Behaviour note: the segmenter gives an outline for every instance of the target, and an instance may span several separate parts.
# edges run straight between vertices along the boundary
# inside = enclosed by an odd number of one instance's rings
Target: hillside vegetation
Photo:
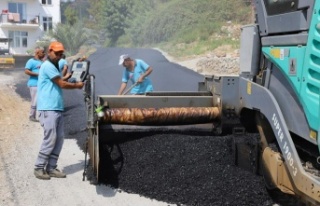
[[[202,54],[211,51],[220,46],[227,44],[236,49],[239,45],[239,38],[240,30],[238,25],[249,24],[252,20],[251,0],[221,0],[217,1],[207,0],[116,0],[77,0],[74,2],[62,3],[64,24],[69,25],[76,24],[79,20],[85,27],[94,31],[93,33],[99,36],[95,42],[91,41],[90,43],[95,43],[106,46],[135,47],[159,47],[174,56],[185,56]]]
[[[197,55],[213,50],[219,46],[227,44],[231,45],[236,49],[239,45],[239,38],[240,31],[238,26],[236,31],[233,30],[235,24],[245,24],[251,21],[251,7],[243,1],[239,0],[218,1],[206,0],[199,1],[189,0],[173,0],[158,7],[157,11],[150,14],[150,18],[146,21],[142,30],[141,35],[143,37],[141,41],[136,42],[136,45],[146,46],[155,44],[170,53],[176,56]],[[129,28],[128,31],[138,28],[134,28]],[[125,34],[130,36],[130,32]]]

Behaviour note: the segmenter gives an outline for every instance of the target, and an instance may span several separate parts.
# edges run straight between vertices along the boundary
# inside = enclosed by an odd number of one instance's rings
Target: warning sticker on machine
[[[286,48],[272,48],[270,51],[270,53],[273,57],[278,59],[283,60],[286,58],[284,57],[288,57],[290,52],[290,50]]]
[[[272,56],[276,58],[280,58],[280,49],[271,49],[270,52]]]

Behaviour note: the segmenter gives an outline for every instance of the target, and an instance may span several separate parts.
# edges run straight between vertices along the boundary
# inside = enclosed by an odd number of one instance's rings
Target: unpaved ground
[[[239,69],[240,65],[239,50],[233,50],[228,46],[222,46],[217,48],[213,51],[209,53],[201,55],[196,55],[191,57],[177,58],[171,56],[167,53],[157,48],[154,48],[161,52],[165,56],[168,61],[177,63],[198,73],[202,75],[239,75]]]
[[[15,93],[14,84],[22,78],[26,78],[22,72],[8,73],[0,70],[0,206],[24,206],[28,205],[36,206],[41,205],[54,206],[59,205],[64,206],[79,205],[113,205],[117,206],[132,205],[159,206],[168,204],[142,197],[136,194],[130,194],[101,185],[98,186],[90,185],[88,181],[82,181],[82,177],[84,162],[84,154],[77,145],[74,139],[66,139],[64,145],[59,161],[59,168],[67,174],[67,179],[52,179],[48,181],[40,180],[36,179],[33,174],[33,167],[40,144],[42,140],[42,129],[39,123],[29,122],[28,115],[30,104]]]

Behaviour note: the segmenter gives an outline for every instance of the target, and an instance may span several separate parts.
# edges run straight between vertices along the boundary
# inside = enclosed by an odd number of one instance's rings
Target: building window
[[[15,22],[22,22],[26,21],[26,3],[8,3],[9,13],[14,13],[19,14],[18,21],[16,19]]]
[[[43,17],[43,27],[44,31],[48,31],[53,29],[52,17]]]
[[[27,37],[28,39],[28,32],[24,31],[9,31],[9,38],[12,38],[13,41],[12,42],[11,47],[18,48],[27,48],[28,46]]]
[[[52,5],[52,0],[42,0],[42,4],[47,5]]]

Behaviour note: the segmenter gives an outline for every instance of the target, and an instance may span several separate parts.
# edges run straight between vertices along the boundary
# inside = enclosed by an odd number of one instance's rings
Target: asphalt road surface
[[[203,76],[191,70],[185,68],[177,64],[169,63],[167,59],[158,51],[149,49],[121,49],[111,48],[109,49],[100,49],[88,58],[91,62],[90,70],[92,74],[94,74],[96,78],[96,94],[117,94],[121,83],[123,66],[118,65],[119,56],[123,54],[129,54],[133,58],[142,59],[151,66],[154,70],[150,76],[153,83],[154,89],[156,91],[197,91],[198,87],[198,82],[203,80]],[[128,88],[130,84],[129,82],[127,88]]]
[[[226,136],[217,137],[210,135],[188,134],[172,134],[168,133],[154,134],[139,134],[135,141],[123,142],[105,146],[105,150],[111,158],[103,164],[112,169],[106,172],[106,177],[103,183],[130,193],[135,193],[158,200],[179,205],[197,205],[201,206],[216,205],[244,205],[248,206],[265,205],[274,205],[277,200],[273,200],[265,189],[262,177],[256,176],[233,165],[232,160],[232,155],[230,151],[232,136]],[[99,49],[89,57],[91,63],[90,73],[95,75],[96,82],[96,94],[117,94],[121,81],[123,67],[118,65],[118,59],[121,54],[128,54],[135,58],[139,58],[144,60],[153,67],[154,71],[150,76],[153,82],[155,91],[197,91],[198,82],[202,81],[204,77],[188,69],[167,61],[165,57],[158,51],[149,49],[137,49],[109,48],[107,49]],[[72,91],[64,90],[66,120],[65,131],[68,138],[77,139],[81,148],[87,135],[84,104],[82,91]],[[28,92],[25,82],[21,82],[17,87],[17,92],[28,99]],[[280,205],[297,205],[295,202],[286,201]],[[112,160],[120,159],[120,163]]]

